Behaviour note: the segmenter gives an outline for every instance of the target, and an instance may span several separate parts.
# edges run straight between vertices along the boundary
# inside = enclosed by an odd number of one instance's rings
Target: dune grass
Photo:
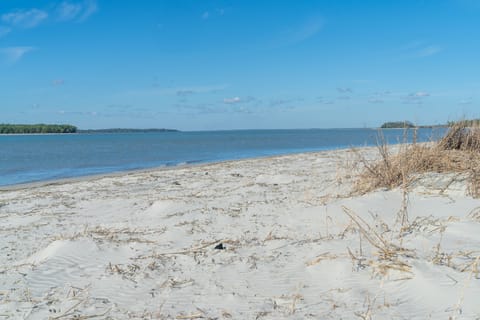
[[[395,148],[390,147],[380,133],[377,145],[381,160],[372,161],[360,155],[360,161],[363,166],[363,170],[355,184],[355,192],[364,193],[381,188],[391,189],[397,187],[407,187],[422,174],[430,172],[445,173],[460,173],[468,176],[469,184],[469,194],[475,197],[480,197],[480,125],[468,126],[467,122],[457,122],[449,128],[445,135],[438,141],[420,144],[415,142],[410,144],[405,143]]]

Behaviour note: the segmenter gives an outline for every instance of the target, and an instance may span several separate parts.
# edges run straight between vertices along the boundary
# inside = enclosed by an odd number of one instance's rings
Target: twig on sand
[[[110,309],[112,308],[108,309],[104,312],[100,314],[85,315],[83,316],[74,317],[75,320],[81,320],[90,319],[98,317],[102,317],[104,316],[112,310]]]
[[[371,229],[367,222],[360,217],[347,207],[343,206],[342,209],[351,219],[357,226],[369,243],[381,251],[387,256],[389,255],[388,244],[378,233]]]
[[[63,318],[71,315],[72,311],[81,304],[85,302],[87,300],[81,300],[79,301],[68,309],[62,314],[58,316],[50,318],[53,320],[55,320]]]
[[[321,254],[314,259],[306,263],[307,266],[311,266],[317,264],[323,260],[335,259],[338,258],[338,255],[332,254],[330,252],[326,252]]]
[[[471,265],[471,271],[468,278],[465,281],[464,287],[463,287],[458,301],[454,307],[452,311],[452,313],[458,312],[461,315],[462,311],[461,305],[463,302],[465,294],[465,291],[468,287],[474,274],[478,273],[477,269],[480,258],[480,256],[477,256],[475,260]],[[456,319],[456,315],[452,315],[448,318],[451,319]]]
[[[377,298],[376,295],[373,300],[373,301],[371,300],[369,295],[367,295],[365,303],[366,302],[368,302],[367,306],[367,310],[364,312],[355,312],[354,314],[358,317],[364,320],[371,320],[372,318],[372,310]]]
[[[459,281],[455,279],[451,276],[447,274],[446,276],[452,280],[453,282],[454,280],[454,284],[455,286],[458,282]]]
[[[199,313],[201,312],[189,315],[179,315],[175,318],[178,319],[195,319],[204,318],[204,317],[203,313]]]

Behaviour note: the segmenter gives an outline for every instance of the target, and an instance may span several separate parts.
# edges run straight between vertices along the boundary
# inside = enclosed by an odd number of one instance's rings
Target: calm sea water
[[[311,151],[328,150],[357,146],[374,145],[378,131],[373,129],[312,129],[310,130],[252,130],[230,131],[194,132],[126,133],[122,134],[84,134],[62,135],[0,135],[0,186],[12,185],[22,183],[121,171],[151,167],[210,162]],[[382,132],[390,143],[402,142],[404,133],[402,129],[389,129]],[[441,130],[420,129],[418,133],[418,141],[425,141],[442,135]]]

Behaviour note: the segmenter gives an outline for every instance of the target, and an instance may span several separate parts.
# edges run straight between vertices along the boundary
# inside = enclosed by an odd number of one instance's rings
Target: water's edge
[[[322,154],[334,152],[339,152],[351,150],[367,150],[377,148],[372,146],[364,146],[362,147],[352,147],[320,150],[314,151],[295,152],[280,154],[265,156],[248,157],[244,158],[223,160],[218,160],[187,164],[180,164],[172,166],[159,166],[135,169],[125,170],[94,174],[90,174],[72,177],[56,178],[38,181],[34,181],[22,183],[6,185],[0,185],[0,192],[42,187],[44,186],[59,185],[71,183],[96,180],[106,178],[112,178],[137,174],[157,172],[190,168],[207,168],[211,166],[254,160],[266,160],[290,156],[299,156],[303,154]]]
[[[369,129],[341,129],[329,130],[323,129],[311,130],[264,130],[217,132],[183,132],[163,134],[111,134],[24,136],[0,136],[0,176],[0,188],[28,185],[45,182],[59,181],[71,178],[102,176],[109,174],[165,169],[246,159],[263,158],[309,152],[316,152],[373,146],[378,142],[377,131]],[[413,134],[406,138],[402,137],[404,130],[389,129],[382,132],[388,144],[395,144],[413,141]],[[428,137],[432,135],[432,130],[421,130],[419,142],[428,141]]]

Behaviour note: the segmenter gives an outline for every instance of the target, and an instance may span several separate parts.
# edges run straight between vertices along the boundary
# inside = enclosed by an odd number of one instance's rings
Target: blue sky
[[[408,120],[420,124],[436,124],[462,117],[479,117],[480,87],[480,0],[326,1],[239,1],[178,0],[138,1],[91,0],[46,1],[42,0],[1,0],[0,8],[0,123],[70,123],[82,128],[131,127],[139,128],[162,127],[186,130],[272,128],[378,127],[383,121]]]

